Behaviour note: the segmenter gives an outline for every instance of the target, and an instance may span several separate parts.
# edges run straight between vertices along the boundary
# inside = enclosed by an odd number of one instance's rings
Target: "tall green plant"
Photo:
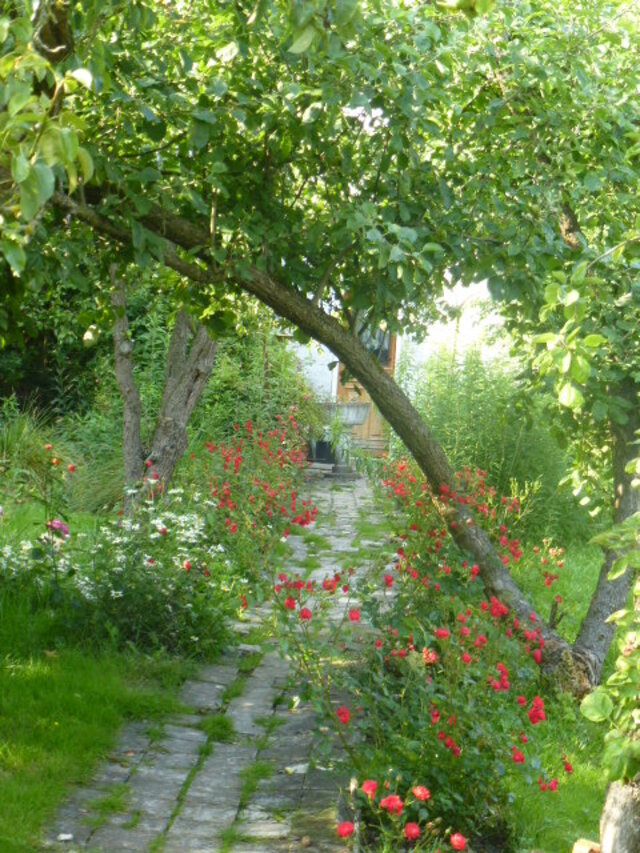
[[[584,531],[588,516],[561,485],[569,470],[569,455],[557,442],[544,396],[525,400],[513,366],[484,360],[478,349],[470,349],[460,358],[454,350],[442,349],[421,365],[409,352],[400,356],[399,381],[412,396],[416,406],[447,453],[453,466],[459,468],[470,465],[487,471],[489,479],[501,493],[526,496],[529,513],[526,521],[531,533],[560,535],[565,540]]]

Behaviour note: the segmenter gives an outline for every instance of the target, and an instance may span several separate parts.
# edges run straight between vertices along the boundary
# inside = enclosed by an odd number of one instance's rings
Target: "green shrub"
[[[549,400],[543,395],[525,397],[512,365],[484,361],[478,350],[469,350],[461,360],[454,353],[443,350],[419,366],[407,352],[401,359],[398,372],[399,381],[411,396],[417,408],[445,451],[454,471],[467,465],[485,470],[489,480],[501,494],[525,496],[529,514],[524,527],[532,536],[554,535],[566,540],[586,535],[589,516],[585,509],[579,506],[568,488],[560,487],[571,465],[570,454],[559,446],[549,412]],[[395,455],[402,455],[404,449],[396,442]]]

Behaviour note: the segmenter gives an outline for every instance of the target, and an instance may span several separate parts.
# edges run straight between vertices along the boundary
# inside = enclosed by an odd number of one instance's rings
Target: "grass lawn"
[[[568,852],[579,836],[595,840],[599,839],[599,821],[605,794],[606,783],[600,763],[605,729],[582,718],[572,699],[567,696],[564,701],[548,702],[548,719],[545,724],[537,726],[534,734],[536,750],[543,765],[556,766],[559,785],[556,792],[540,791],[537,784],[538,775],[534,768],[530,772],[530,782],[526,778],[526,772],[512,785],[514,828],[518,842],[518,850],[527,853],[532,850],[548,853]],[[569,775],[562,770],[561,756],[566,754],[573,767],[573,773]]]
[[[193,667],[189,663],[159,657],[151,658],[134,653],[105,653],[93,655],[78,649],[48,649],[39,642],[47,615],[34,620],[25,608],[0,594],[0,849],[5,853],[33,851],[38,834],[54,814],[57,804],[71,787],[88,779],[99,760],[107,754],[115,741],[119,729],[126,719],[160,720],[165,714],[182,709],[176,697],[179,685]]]

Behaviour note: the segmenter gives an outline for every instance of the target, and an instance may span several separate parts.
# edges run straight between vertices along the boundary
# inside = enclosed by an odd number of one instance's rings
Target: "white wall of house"
[[[323,400],[335,400],[337,395],[338,374],[337,357],[327,348],[313,341],[305,345],[290,339],[287,346],[296,354],[303,373],[314,392]]]

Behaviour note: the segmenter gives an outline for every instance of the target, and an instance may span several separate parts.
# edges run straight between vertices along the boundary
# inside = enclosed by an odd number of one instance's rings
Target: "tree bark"
[[[116,266],[112,265],[110,271],[112,286],[111,301],[114,313],[114,323],[113,330],[115,375],[123,400],[123,447],[125,486],[135,484],[140,480],[144,459],[141,437],[141,421],[142,407],[139,393],[134,376],[133,346],[129,333],[128,320],[126,312],[126,295],[124,282],[116,278]]]
[[[114,324],[113,332],[116,379],[123,399],[123,453],[126,485],[139,484],[146,466],[154,480],[165,489],[169,483],[177,463],[187,448],[188,440],[187,423],[206,386],[214,365],[217,343],[209,337],[207,330],[183,309],[178,312],[169,343],[162,399],[149,450],[143,447],[141,432],[142,405],[134,374],[133,344],[129,335],[124,282],[116,278],[114,264],[111,271]]]
[[[177,463],[185,451],[188,443],[187,424],[212,372],[218,343],[210,338],[205,328],[191,318],[182,308],[177,315],[170,342],[165,375],[165,382],[161,404],[148,456],[154,471],[164,488],[168,485]]]
[[[611,581],[607,578],[614,560],[621,554],[609,549],[605,555],[596,589],[574,645],[575,655],[581,655],[591,668],[590,680],[595,684],[599,683],[605,658],[616,630],[615,624],[606,622],[607,617],[612,613],[625,607],[635,575],[630,568],[623,576]],[[614,521],[617,525],[636,512],[640,511],[640,490],[632,488],[632,475],[627,474],[625,466],[639,454],[638,446],[635,442],[640,425],[640,411],[638,405],[638,386],[629,378],[616,389],[617,394],[627,400],[631,405],[628,422],[623,425],[611,423],[612,447],[612,461],[614,492]]]
[[[640,849],[640,775],[625,784],[619,781],[613,783],[609,786],[600,822],[601,853],[637,853]]]

